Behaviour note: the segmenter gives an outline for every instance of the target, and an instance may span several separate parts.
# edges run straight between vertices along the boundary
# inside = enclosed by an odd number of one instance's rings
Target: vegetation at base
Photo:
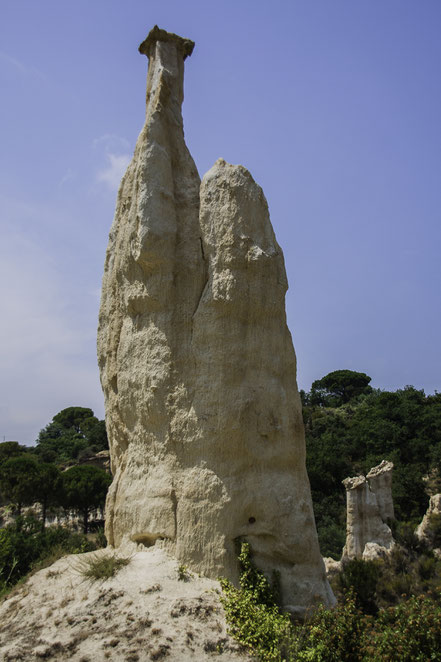
[[[86,578],[94,580],[105,580],[112,577],[123,567],[127,566],[130,562],[130,558],[117,557],[113,555],[107,555],[103,556],[91,556],[87,558],[83,558],[79,563],[79,572]]]
[[[190,581],[191,577],[191,573],[189,572],[188,567],[184,564],[180,564],[178,567],[177,571],[178,579],[179,581],[183,581],[185,582]]]
[[[63,527],[48,527],[42,531],[40,521],[32,517],[18,517],[14,523],[0,530],[0,595],[2,595],[28,573],[34,569],[53,562],[64,555],[81,553],[96,550],[98,545],[91,539],[84,535]]]
[[[252,561],[249,543],[243,542],[240,548],[239,558],[240,570],[240,588],[237,588],[225,578],[220,579],[222,590],[221,601],[226,613],[230,634],[264,662],[276,662],[281,659],[281,653],[285,644],[289,640],[292,627],[288,616],[281,613],[277,603],[277,592],[270,585],[264,574],[257,570]]]
[[[427,486],[433,493],[441,491],[441,392],[426,396],[423,391],[410,386],[391,392],[372,389],[369,383],[371,379],[367,374],[346,370],[338,370],[313,383],[309,393],[301,392],[306,437],[307,465],[322,556],[340,557],[345,538],[345,491],[341,481],[347,477],[366,473],[385,458],[394,462],[394,470],[392,487],[396,517],[401,526],[407,525],[413,529],[420,521],[428,506]]]
[[[253,564],[249,545],[242,542],[239,560],[241,569],[240,588],[235,587],[225,579],[221,580],[222,592],[221,600],[225,610],[230,634],[262,662],[422,662],[430,661],[441,662],[441,597],[439,589],[431,594],[402,598],[399,604],[375,610],[375,614],[362,612],[359,599],[364,595],[367,601],[363,606],[372,612],[372,602],[375,598],[372,579],[375,574],[370,566],[366,572],[363,568],[363,560],[346,569],[346,586],[335,609],[330,610],[320,606],[310,613],[304,623],[292,622],[288,616],[282,613],[277,603],[277,596],[266,577]]]

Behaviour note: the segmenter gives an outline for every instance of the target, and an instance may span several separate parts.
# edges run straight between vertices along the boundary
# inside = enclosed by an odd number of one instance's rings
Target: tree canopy
[[[104,507],[105,500],[108,488],[112,480],[110,476],[104,471],[94,466],[86,465],[75,466],[62,473],[63,499],[64,506],[68,508],[73,508],[79,511],[83,517],[84,534],[88,532],[88,521],[91,510],[97,508]]]
[[[35,495],[38,483],[40,479],[39,468],[39,464],[35,458],[26,454],[8,458],[0,467],[0,490],[3,498],[16,506],[20,516],[22,506],[30,505],[36,500]]]
[[[310,396],[311,404],[326,406],[339,406],[348,402],[361,395],[370,393],[372,389],[369,385],[371,378],[364,373],[347,370],[337,370],[328,374],[322,378],[313,382],[311,389]]]
[[[80,459],[84,455],[89,455],[108,448],[108,443],[105,425],[105,421],[97,419],[91,409],[82,407],[69,407],[56,414],[48,425],[40,431],[37,441],[36,453],[43,461],[64,464]]]

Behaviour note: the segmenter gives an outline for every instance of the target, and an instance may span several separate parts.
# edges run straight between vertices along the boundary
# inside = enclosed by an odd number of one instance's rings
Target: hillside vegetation
[[[41,431],[34,447],[27,447],[15,442],[0,443],[0,502],[3,519],[9,522],[0,529],[0,594],[5,592],[32,569],[49,562],[66,553],[79,553],[95,549],[107,543],[102,533],[87,537],[91,513],[98,508],[103,508],[111,476],[100,467],[83,464],[96,453],[107,448],[107,439],[104,421],[97,420],[91,409],[80,407],[70,407],[59,412],[47,426]],[[82,534],[64,526],[45,527],[48,514],[64,515],[75,514],[81,524]],[[34,514],[24,511],[25,507],[33,507],[37,504],[39,508]]]
[[[384,459],[393,461],[394,469],[392,489],[398,530],[418,524],[427,508],[430,494],[441,491],[441,394],[428,395],[412,386],[407,386],[394,392],[377,390],[370,387],[370,377],[364,374],[347,370],[336,371],[313,383],[310,392],[301,392],[306,436],[307,464],[322,555],[340,558],[345,539],[345,491],[341,481],[346,477],[364,474]]]
[[[428,506],[429,494],[441,492],[441,394],[428,395],[410,385],[393,392],[372,389],[369,375],[340,369],[314,382],[309,392],[301,392],[307,444],[307,464],[322,555],[339,558],[345,541],[345,491],[341,480],[367,471],[385,459],[394,461],[393,490],[396,520],[390,523],[399,544],[386,559],[375,561],[354,560],[347,562],[332,583],[339,602],[335,610],[317,609],[304,624],[293,622],[279,610],[279,590],[275,576],[272,586],[252,562],[252,550],[243,540],[239,557],[242,575],[239,589],[222,579],[223,601],[231,634],[258,659],[270,662],[322,662],[361,661],[420,662],[441,659],[441,561],[413,533]],[[104,422],[96,419],[89,408],[72,407],[60,412],[41,432],[34,448],[26,448],[14,442],[0,443],[0,491],[3,505],[8,504],[17,516],[14,523],[0,529],[0,591],[4,593],[31,569],[48,563],[66,552],[84,552],[106,543],[101,533],[96,541],[86,535],[90,510],[104,502],[111,476],[96,467],[78,464],[108,446]],[[46,512],[51,509],[75,510],[82,517],[83,533],[73,533],[61,527],[44,527]],[[36,502],[41,504],[40,520],[20,516],[23,507]],[[441,542],[441,521],[434,521],[434,540]]]

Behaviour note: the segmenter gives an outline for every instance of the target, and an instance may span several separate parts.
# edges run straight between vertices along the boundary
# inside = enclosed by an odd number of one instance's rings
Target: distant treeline
[[[80,407],[69,407],[58,413],[53,419],[39,434],[35,447],[27,447],[11,441],[0,444],[0,497],[2,505],[12,505],[17,516],[21,516],[23,507],[39,503],[41,507],[41,525],[44,529],[48,508],[55,509],[59,508],[76,511],[81,515],[84,532],[87,533],[90,513],[93,509],[103,507],[107,491],[111,478],[103,469],[85,464],[78,465],[99,452],[108,448],[105,422],[97,419],[91,409]]]

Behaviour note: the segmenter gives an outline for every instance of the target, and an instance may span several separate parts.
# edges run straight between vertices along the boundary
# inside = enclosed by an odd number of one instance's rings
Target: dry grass
[[[78,570],[85,578],[93,580],[103,580],[103,581],[112,577],[123,567],[129,564],[131,558],[127,558],[112,556],[97,556],[93,555],[86,559],[82,559],[78,565]]]

